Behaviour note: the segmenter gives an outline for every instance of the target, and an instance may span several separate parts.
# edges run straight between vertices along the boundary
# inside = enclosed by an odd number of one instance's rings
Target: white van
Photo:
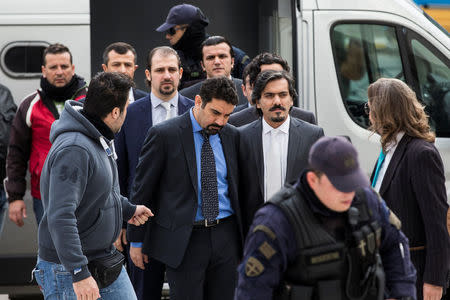
[[[233,13],[213,7],[226,4],[217,0],[210,1],[196,1],[210,19],[224,14],[229,23],[215,26],[216,33],[237,39],[254,41],[255,54],[262,51],[272,51],[278,53],[289,61],[296,79],[299,92],[298,106],[313,111],[327,135],[348,135],[359,151],[364,170],[370,174],[380,150],[379,137],[368,132],[368,120],[363,111],[363,105],[367,100],[366,90],[370,83],[381,77],[395,77],[404,81],[413,88],[426,107],[437,136],[436,145],[440,152],[445,166],[447,193],[450,199],[450,41],[448,33],[425,15],[421,9],[409,0],[254,0],[246,2],[232,0],[225,2]],[[31,66],[35,72],[33,76],[23,74],[29,64],[19,68],[7,67],[9,49],[17,48],[17,61],[22,63],[29,54],[27,46],[41,47],[52,42],[61,42],[68,45],[75,58],[76,72],[88,79],[92,71],[90,49],[96,47],[90,35],[98,24],[92,21],[92,1],[47,0],[43,1],[17,0],[0,2],[0,82],[10,87],[16,100],[20,99],[38,86],[39,66]],[[28,218],[28,227],[34,228],[27,234],[24,229],[7,224],[0,241],[0,270],[19,270],[20,275],[15,276],[8,272],[0,272],[0,292],[19,293],[13,285],[26,284],[34,262],[36,237],[32,218]],[[153,24],[143,37],[151,41],[153,37],[151,31],[164,19],[169,7],[175,3],[151,4],[153,9],[143,23]],[[237,29],[241,34],[233,32],[242,14],[250,23]],[[42,39],[43,32],[52,38]],[[242,7],[241,15],[235,14]],[[120,24],[127,26],[123,19]],[[29,215],[32,207],[29,203]],[[165,5],[160,10],[158,5]],[[255,28],[255,32],[247,33]]]
[[[370,83],[381,77],[395,77],[409,84],[426,106],[426,110],[430,117],[430,122],[437,135],[436,145],[443,159],[446,179],[447,195],[450,196],[450,41],[448,33],[434,25],[412,1],[401,0],[397,1],[388,0],[360,1],[342,0],[338,1],[319,0],[315,1],[304,1],[305,8],[297,18],[298,59],[300,67],[297,74],[302,86],[302,100],[306,107],[316,112],[319,124],[323,127],[327,135],[348,135],[360,152],[363,168],[370,174],[380,150],[378,135],[368,138],[368,117],[364,114],[363,105],[367,100],[367,88]],[[362,47],[363,60],[361,73],[351,78],[346,78],[343,69],[343,63],[355,61],[353,48]]]

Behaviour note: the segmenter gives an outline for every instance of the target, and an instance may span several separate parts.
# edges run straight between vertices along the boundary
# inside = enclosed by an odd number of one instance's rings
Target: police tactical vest
[[[206,73],[202,69],[200,61],[196,61],[190,57],[186,57],[182,51],[177,51],[180,57],[181,65],[183,69],[183,77],[182,75],[180,90],[184,88],[188,87],[202,80],[206,79]]]
[[[345,225],[349,228],[344,241],[336,240],[323,226],[311,210],[303,195],[295,188],[286,186],[271,198],[270,203],[274,204],[281,208],[289,221],[294,231],[297,244],[297,252],[295,261],[288,267],[284,275],[284,282],[275,294],[273,299],[306,299],[329,300],[348,299],[352,300],[373,299],[383,299],[384,283],[384,275],[378,250],[381,237],[381,228],[377,221],[372,221],[372,213],[368,207],[364,190],[358,191],[350,209],[347,213],[348,219]]]

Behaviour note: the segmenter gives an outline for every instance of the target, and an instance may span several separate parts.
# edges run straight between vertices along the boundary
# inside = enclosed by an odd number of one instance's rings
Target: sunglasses
[[[368,102],[365,103],[363,109],[364,107],[364,113],[368,116],[370,113],[370,108]]]
[[[181,30],[187,28],[187,26],[182,26],[178,27],[173,27],[167,30],[166,33],[167,34],[171,35],[171,36],[175,35],[178,30]]]

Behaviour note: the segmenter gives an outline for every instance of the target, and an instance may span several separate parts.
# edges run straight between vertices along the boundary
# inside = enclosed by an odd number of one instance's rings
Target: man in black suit
[[[252,87],[250,84],[250,77],[249,73],[250,71],[253,67],[250,62],[244,69],[243,74],[242,84],[241,87],[243,95],[244,95],[247,100],[247,102],[246,103],[237,105],[233,112],[234,113],[236,113],[252,106],[253,104],[251,97],[252,91]]]
[[[117,72],[122,73],[127,75],[133,80],[135,71],[138,67],[137,63],[137,54],[135,49],[129,44],[122,42],[116,42],[111,44],[106,47],[103,53],[103,61],[102,68],[104,72]],[[142,90],[130,88],[129,101],[130,104],[136,100],[146,96],[148,94]]]
[[[289,73],[290,68],[286,60],[276,54],[264,52],[257,56],[251,61],[248,74],[249,74],[249,83],[252,88],[256,81],[256,79],[259,73],[266,70],[275,70],[279,71],[284,70]],[[234,113],[230,118],[229,123],[237,127],[239,127],[250,123],[260,118],[261,116],[255,106],[253,106]],[[312,124],[317,124],[314,114],[312,112],[295,107],[292,107],[289,113],[291,116]]]
[[[291,183],[295,181],[303,169],[307,167],[307,163],[309,150],[313,143],[324,135],[322,128],[289,116],[289,112],[297,95],[292,77],[285,71],[267,70],[258,75],[252,95],[253,102],[262,113],[262,118],[240,128],[239,166],[240,174],[240,198],[243,206],[245,225],[245,234],[250,225],[254,214],[261,206],[265,202],[286,183]]]
[[[128,236],[131,242],[144,242],[140,256],[131,259],[138,266],[142,266],[147,256],[158,260],[166,264],[167,276],[170,287],[170,299],[232,299],[236,282],[236,268],[242,252],[243,238],[242,216],[238,195],[238,180],[237,155],[238,133],[236,128],[227,124],[228,119],[238,101],[233,81],[224,77],[218,77],[205,80],[199,94],[195,98],[195,107],[185,114],[152,127],[149,131],[143,145],[131,194],[131,200],[135,203],[147,203],[155,212],[155,216],[146,228],[128,227]]]
[[[222,76],[232,79],[235,85],[238,97],[238,105],[243,104],[248,102],[241,90],[242,80],[231,76],[231,73],[234,66],[234,57],[235,55],[232,46],[228,40],[221,36],[210,36],[201,44],[202,54],[201,66],[206,73],[207,78],[212,78]],[[199,94],[203,81],[202,81],[183,89],[179,92],[186,97],[193,99]]]
[[[130,192],[144,139],[149,128],[159,123],[184,113],[194,105],[193,101],[179,94],[177,90],[182,73],[180,58],[175,50],[166,46],[153,48],[149,53],[147,59],[148,67],[145,71],[148,85],[151,89],[151,93],[144,97],[130,104],[127,110],[127,116],[120,132],[116,135],[115,144],[118,157],[117,161],[120,187],[123,196],[129,197]],[[131,261],[128,265],[129,275],[137,296],[138,300],[153,299],[160,299],[164,279],[165,265],[155,259],[151,259],[146,262],[143,269],[136,267]],[[126,243],[124,228],[120,237],[114,245],[122,252],[124,248],[121,243]]]

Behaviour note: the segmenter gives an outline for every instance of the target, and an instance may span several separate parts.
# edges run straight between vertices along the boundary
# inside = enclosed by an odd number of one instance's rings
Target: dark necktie
[[[202,210],[204,218],[209,222],[214,221],[217,217],[219,212],[216,167],[215,163],[214,154],[211,146],[209,140],[209,136],[206,132],[202,130],[201,133],[203,137],[203,143],[201,151],[201,186],[202,206]]]

